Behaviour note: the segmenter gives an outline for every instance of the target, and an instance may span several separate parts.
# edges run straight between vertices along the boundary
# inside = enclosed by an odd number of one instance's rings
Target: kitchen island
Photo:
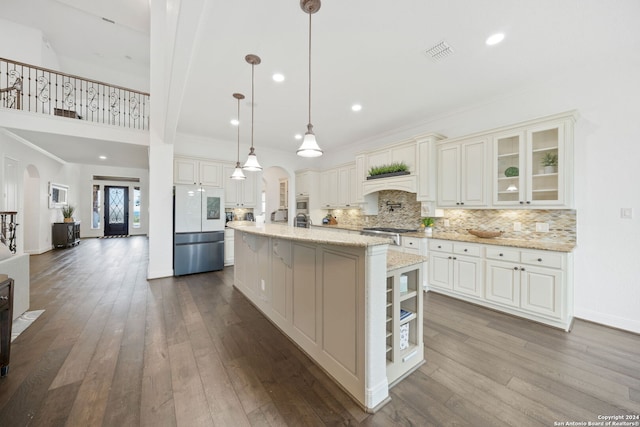
[[[252,225],[228,223],[235,231],[235,256],[234,285],[272,322],[307,354],[367,411],[373,412],[389,400],[389,387],[399,381],[424,362],[422,339],[422,292],[420,286],[424,257],[408,254],[387,256],[388,239],[270,224]]]

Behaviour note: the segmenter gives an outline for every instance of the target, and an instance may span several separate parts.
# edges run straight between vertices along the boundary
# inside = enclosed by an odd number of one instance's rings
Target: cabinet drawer
[[[559,253],[551,252],[545,252],[521,251],[521,262],[527,264],[560,269],[563,268],[563,255]]]
[[[453,252],[457,254],[472,256],[479,257],[481,249],[480,246],[478,246],[467,244],[455,243],[453,246]]]
[[[507,249],[503,247],[495,246],[497,247],[486,247],[486,258],[491,259],[518,262],[520,261],[520,251],[512,249]]]
[[[447,242],[435,240],[430,240],[429,245],[429,250],[435,251],[446,252],[452,252],[453,250],[453,245],[451,242]]]
[[[413,248],[417,250],[419,250],[420,246],[420,239],[415,237],[402,237],[402,246],[406,248]]]

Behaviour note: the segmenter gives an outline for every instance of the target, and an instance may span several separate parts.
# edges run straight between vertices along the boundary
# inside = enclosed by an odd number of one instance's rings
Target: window
[[[100,185],[93,185],[92,194],[92,216],[91,229],[100,229],[101,227],[101,194]]]
[[[140,216],[141,202],[141,194],[140,187],[134,187],[133,198],[133,228],[140,228],[141,224],[140,220],[141,220]]]

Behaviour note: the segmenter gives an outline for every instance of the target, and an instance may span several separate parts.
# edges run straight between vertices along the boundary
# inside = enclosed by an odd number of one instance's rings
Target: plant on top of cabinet
[[[373,179],[391,176],[407,175],[410,174],[408,167],[404,162],[395,162],[393,163],[371,167],[369,170],[369,175],[366,179]]]
[[[73,215],[75,211],[75,207],[73,205],[69,204],[61,208],[62,214],[64,218],[64,222],[73,222]]]

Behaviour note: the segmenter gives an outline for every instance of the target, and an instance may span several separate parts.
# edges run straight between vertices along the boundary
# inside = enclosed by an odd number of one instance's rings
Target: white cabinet
[[[417,201],[436,201],[436,182],[437,168],[435,143],[445,137],[435,134],[430,134],[416,138],[417,142],[417,172],[418,178],[417,197]]]
[[[481,298],[483,294],[482,267],[482,263],[480,257],[480,247],[476,245],[456,242],[452,243],[432,240],[429,245],[430,261],[430,277],[429,286],[437,287],[473,297],[477,298]]]
[[[321,172],[320,177],[320,204],[322,209],[328,209],[336,207],[338,203],[337,195],[338,181],[338,169],[334,168]]]
[[[529,206],[542,207],[571,207],[573,198],[572,184],[573,158],[573,115],[529,124],[492,135],[493,145],[492,179],[493,185],[493,205],[503,207]]]
[[[563,252],[543,251],[493,245],[482,245],[433,239],[429,243],[429,290],[438,292],[532,320],[569,330],[572,320],[573,293],[572,254]]]
[[[437,147],[438,192],[437,197],[439,207],[482,207],[487,205],[487,145],[486,138],[471,138],[473,139],[444,143]]]
[[[223,164],[219,162],[208,161],[200,159],[183,157],[174,157],[174,183],[179,184],[193,184],[217,187],[223,187],[223,182],[222,176],[223,174]]]
[[[288,199],[289,195],[288,184],[288,179],[284,178],[286,179],[280,179],[279,182],[279,209],[288,209]]]
[[[295,193],[296,197],[310,197],[310,190],[313,179],[317,179],[313,171],[296,171],[295,178]]]
[[[357,172],[355,163],[345,165],[324,171],[320,175],[320,206],[322,209],[345,208],[357,207],[356,197],[357,199]]]
[[[252,208],[256,207],[256,190],[257,176],[255,172],[245,172],[246,180],[233,180],[229,178],[235,169],[235,165],[228,164],[223,167],[223,173],[225,177],[224,187],[225,193],[225,207],[232,208]]]
[[[234,230],[230,228],[225,228],[224,233],[224,265],[229,266],[234,264]]]

